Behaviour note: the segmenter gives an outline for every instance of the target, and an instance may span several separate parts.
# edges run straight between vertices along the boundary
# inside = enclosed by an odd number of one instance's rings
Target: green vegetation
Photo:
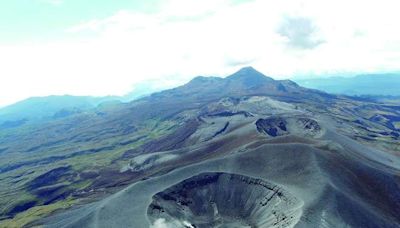
[[[18,128],[5,130],[0,132],[0,139],[3,148],[16,148],[10,152],[13,156],[4,157],[0,162],[1,167],[9,167],[9,169],[3,169],[0,173],[2,184],[0,191],[0,209],[4,218],[10,217],[1,221],[2,227],[19,227],[30,222],[47,215],[58,209],[65,209],[77,202],[80,195],[71,193],[88,192],[92,189],[96,189],[94,178],[102,179],[102,175],[106,175],[111,172],[117,175],[122,166],[129,161],[122,157],[126,151],[133,150],[148,141],[162,136],[174,130],[175,121],[162,121],[158,119],[150,119],[132,126],[132,132],[126,130],[126,125],[113,125],[102,129],[94,130],[98,126],[94,125],[79,128],[79,124],[86,124],[87,119],[97,117],[91,113],[85,118],[80,119],[74,130],[77,140],[71,143],[71,139],[60,133],[56,134],[66,121],[58,121],[41,128],[34,125],[26,125]],[[25,206],[28,210],[21,209],[22,213],[17,213],[14,217],[10,212]],[[20,137],[20,142],[11,141],[10,135]],[[49,205],[42,205],[49,201]],[[64,170],[58,171],[62,166]],[[54,200],[59,195],[60,199]],[[52,172],[58,172],[54,176]],[[21,163],[21,166],[14,166]]]
[[[59,201],[53,204],[33,207],[24,212],[21,213],[17,215],[13,218],[11,219],[3,220],[0,224],[0,228],[19,228],[24,226],[36,220],[52,213],[56,211],[56,210],[65,209],[70,207],[78,202],[78,200],[75,200],[71,198],[65,200]]]

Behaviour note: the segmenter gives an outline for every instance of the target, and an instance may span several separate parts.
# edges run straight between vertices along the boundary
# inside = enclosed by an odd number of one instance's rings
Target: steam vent
[[[185,180],[153,196],[153,200],[148,209],[148,216],[151,222],[156,227],[161,224],[173,227],[198,228],[221,227],[255,227],[259,228],[268,227],[291,227],[297,223],[301,215],[303,202],[286,191],[279,186],[261,180],[246,176],[227,173],[204,173]]]

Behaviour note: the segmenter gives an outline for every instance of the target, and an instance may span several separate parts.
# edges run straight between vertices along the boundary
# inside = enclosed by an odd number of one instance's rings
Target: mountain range
[[[5,128],[0,131],[0,227],[280,227],[400,227],[400,105],[361,99],[305,88],[290,80],[273,80],[249,66],[225,78],[211,77],[196,77],[185,85],[155,93],[126,103],[115,103],[49,121]]]
[[[298,79],[295,80],[297,83],[308,88],[312,88],[324,91],[330,93],[347,95],[356,96],[364,96],[368,95],[379,96],[400,96],[400,91],[398,88],[400,84],[400,73],[391,73],[389,74],[367,74],[359,75],[352,77],[330,77],[320,78]]]
[[[139,84],[137,87],[125,96],[106,96],[102,97],[84,96],[76,96],[66,95],[60,96],[32,97],[8,106],[0,108],[0,129],[11,128],[35,122],[44,122],[62,118],[80,113],[97,108],[100,104],[107,105],[111,105],[120,102],[128,102],[159,91],[151,82]],[[369,74],[367,75],[360,75],[353,77],[332,77],[324,78],[296,79],[295,82],[307,88],[317,89],[329,93],[353,96],[380,101],[398,101],[400,96],[400,90],[397,88],[400,83],[400,74]],[[218,81],[222,82],[222,78],[216,77],[203,77],[199,76],[193,80],[202,83],[214,83]],[[251,81],[251,79],[247,79],[242,83],[257,83],[262,81]],[[240,73],[244,74],[245,70]]]
[[[12,128],[28,124],[37,123],[42,123],[55,120],[82,113],[94,109],[112,105],[123,102],[127,102],[149,95],[154,92],[159,91],[160,90],[149,82],[144,82],[136,85],[132,91],[123,96],[105,96],[101,97],[91,96],[55,95],[40,97],[32,97],[1,108],[0,109],[0,129]]]

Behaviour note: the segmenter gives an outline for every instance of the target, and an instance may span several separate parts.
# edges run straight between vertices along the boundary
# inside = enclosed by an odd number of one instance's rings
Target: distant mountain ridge
[[[107,96],[103,97],[81,96],[72,96],[68,95],[60,96],[32,97],[8,106],[0,108],[0,129],[16,127],[31,122],[45,121],[62,118],[80,113],[95,108],[102,103],[128,102],[156,92],[151,98],[171,97],[177,94],[191,97],[196,99],[202,97],[206,94],[208,98],[214,98],[229,95],[264,94],[284,96],[286,94],[302,94],[310,89],[315,89],[320,91],[313,91],[313,96],[333,96],[322,92],[354,96],[368,97],[366,98],[377,101],[386,100],[397,100],[400,96],[400,73],[384,74],[374,74],[360,75],[353,77],[340,77],[318,78],[287,80],[275,80],[259,72],[251,67],[244,67],[235,73],[225,78],[217,77],[207,77],[199,76],[194,78],[186,84],[178,87],[160,92],[154,87],[154,83],[144,83],[138,86],[132,91],[124,96]]]
[[[295,80],[298,84],[305,87],[310,88],[321,90],[329,93],[349,95],[368,95],[391,96],[400,96],[400,73],[393,73],[389,74],[370,74],[360,75],[353,77],[335,77],[321,78],[299,79]]]
[[[152,93],[158,91],[154,86],[148,83],[143,83],[138,85],[129,93],[123,96],[104,96],[100,97],[92,96],[55,95],[40,97],[31,97],[26,99],[4,107],[0,107],[0,129],[11,128],[20,126],[26,123],[34,123],[59,119],[84,112],[96,108],[100,105],[107,105],[115,103],[128,102],[143,97]]]
[[[21,125],[27,122],[34,122],[60,118],[75,114],[95,107],[101,103],[118,99],[114,97],[101,97],[79,96],[73,96],[65,95],[63,96],[32,97],[9,106],[0,109],[0,129],[3,128],[13,127]]]

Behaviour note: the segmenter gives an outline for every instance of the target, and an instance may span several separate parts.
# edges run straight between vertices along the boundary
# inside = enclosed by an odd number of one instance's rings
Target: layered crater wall
[[[302,208],[303,202],[292,195],[281,187],[267,182],[263,180],[236,174],[217,172],[205,173],[192,177],[181,182],[154,195],[152,203],[148,206],[148,216],[152,224],[164,223],[168,227],[194,227],[198,228],[213,227],[291,227],[297,223],[302,213]]]
[[[287,135],[292,134],[304,137],[308,137],[317,138],[323,135],[325,131],[317,121],[313,119],[305,117],[287,117],[273,116],[264,119],[262,118],[257,120],[255,124],[258,132],[263,133],[270,137],[275,137]]]

